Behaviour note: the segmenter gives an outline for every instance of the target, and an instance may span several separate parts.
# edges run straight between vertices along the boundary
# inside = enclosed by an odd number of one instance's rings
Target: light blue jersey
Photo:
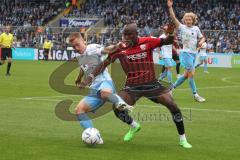
[[[203,36],[199,28],[200,27],[195,26],[189,27],[185,25],[181,24],[180,24],[179,28],[181,41],[183,46],[183,47],[182,51],[184,52],[196,54],[198,52],[197,50],[198,40],[203,37]]]
[[[100,91],[103,89],[109,89],[113,91],[114,94],[116,92],[115,89],[114,85],[110,76],[107,69],[105,69],[104,72],[95,77],[95,78],[91,85],[90,86],[91,89],[89,95],[85,96],[83,100],[86,103],[94,110],[101,106],[105,103],[105,101],[101,99],[99,92]],[[95,44],[91,44],[89,45],[88,45],[84,53],[77,57],[79,65],[80,65],[82,70],[84,71],[85,78],[91,73],[93,72],[97,65],[99,65],[104,59],[104,55],[101,54],[103,48],[101,45]]]
[[[185,25],[181,24],[180,24],[179,28],[181,41],[182,42],[183,48],[180,53],[180,59],[181,63],[184,67],[187,70],[191,71],[195,69],[196,54],[198,53],[197,48],[198,44],[198,40],[203,37],[203,36],[199,28],[196,26],[189,27]]]
[[[104,55],[101,54],[103,48],[101,45],[95,44],[92,44],[88,45],[84,53],[77,57],[78,61],[79,64],[84,72],[85,78],[91,73],[93,72],[97,65],[99,65],[104,59]],[[96,89],[96,85],[97,86],[104,81],[112,81],[112,80],[108,72],[108,69],[106,68],[103,73],[102,73],[95,77],[95,79],[92,83],[90,87],[91,88]]]

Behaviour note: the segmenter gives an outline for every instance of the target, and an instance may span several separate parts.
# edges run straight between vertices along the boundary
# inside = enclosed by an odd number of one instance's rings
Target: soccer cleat
[[[211,72],[205,71],[203,72],[209,74]]]
[[[205,102],[207,100],[197,94],[194,94],[194,99],[198,102]]]
[[[11,74],[10,73],[6,73],[6,76],[11,76]]]
[[[130,128],[130,129],[126,135],[124,137],[124,141],[127,142],[132,140],[135,134],[139,131],[140,131],[141,127],[140,123],[137,123],[137,126],[133,128]]]
[[[186,141],[188,140],[180,140],[180,146],[182,146],[184,148],[192,148],[192,145],[191,144]]]
[[[132,112],[132,111],[134,107],[130,105],[129,105],[126,103],[119,102],[116,106],[117,109],[120,110],[126,110]]]

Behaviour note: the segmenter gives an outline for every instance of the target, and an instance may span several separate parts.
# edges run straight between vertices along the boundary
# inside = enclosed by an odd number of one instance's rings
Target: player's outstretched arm
[[[160,46],[166,45],[173,44],[174,40],[174,33],[175,25],[173,24],[167,24],[165,29],[166,29],[167,34],[168,32],[168,36],[165,38],[161,38],[161,41]]]
[[[110,54],[117,51],[118,50],[118,46],[116,45],[111,45],[106,47],[102,50],[102,54]]]
[[[167,0],[168,9],[170,14],[170,16],[177,28],[179,27],[181,23],[179,21],[176,17],[174,11],[173,10],[173,6],[172,8],[173,4],[173,0]]]
[[[103,49],[102,54],[110,54],[118,51],[126,48],[127,46],[124,42],[120,42],[115,45],[112,45],[108,46]]]

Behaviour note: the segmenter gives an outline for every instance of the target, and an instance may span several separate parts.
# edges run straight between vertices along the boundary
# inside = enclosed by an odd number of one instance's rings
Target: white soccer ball
[[[99,144],[101,140],[100,132],[95,128],[88,128],[84,130],[82,134],[82,141],[89,145],[92,145]]]

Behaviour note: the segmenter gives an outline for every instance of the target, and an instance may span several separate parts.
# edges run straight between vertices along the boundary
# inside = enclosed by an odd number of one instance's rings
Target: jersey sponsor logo
[[[140,45],[140,49],[142,50],[146,50],[146,44],[142,44],[144,45]]]
[[[127,58],[130,60],[134,60],[132,61],[139,59],[143,59],[147,57],[147,52],[142,52],[144,53],[135,54],[127,56]]]

